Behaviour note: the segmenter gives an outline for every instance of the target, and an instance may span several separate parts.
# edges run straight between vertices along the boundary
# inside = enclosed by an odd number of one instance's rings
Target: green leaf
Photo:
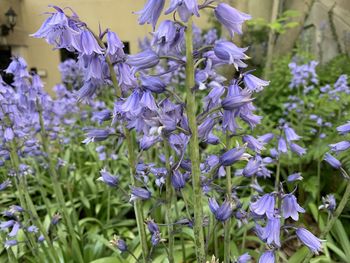
[[[118,258],[120,257],[103,257],[105,258],[101,258],[90,262],[91,263],[120,263],[118,262],[122,263],[126,261],[123,259]]]
[[[305,247],[300,248],[297,252],[296,251],[293,255],[288,261],[288,263],[298,263],[302,262],[309,252],[309,250]]]

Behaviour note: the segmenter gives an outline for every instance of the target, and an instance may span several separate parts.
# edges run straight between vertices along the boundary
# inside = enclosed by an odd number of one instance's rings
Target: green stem
[[[170,263],[174,263],[174,236],[173,231],[174,233],[173,225],[172,210],[173,188],[171,182],[171,175],[172,177],[170,162],[170,152],[171,150],[169,144],[165,141],[164,146],[165,150],[166,164],[167,173],[166,182],[166,222],[168,226],[168,247],[169,255],[168,259]]]
[[[231,219],[228,219],[225,224],[224,227],[224,262],[226,263],[230,263],[230,259],[231,255],[230,250],[230,233]],[[227,166],[226,169],[226,191],[227,197],[230,202],[231,198],[232,187],[231,170],[231,166]],[[226,145],[230,150],[231,146],[231,139],[229,134],[227,131],[226,136]]]
[[[202,225],[203,219],[203,215],[202,192],[200,178],[200,166],[199,146],[197,125],[196,118],[196,111],[197,107],[194,93],[191,89],[195,86],[193,52],[192,19],[191,17],[188,21],[185,34],[186,48],[186,97],[186,108],[189,125],[192,134],[190,140],[189,147],[190,157],[192,165],[192,181],[194,205],[194,233],[197,262],[201,263],[205,262],[205,249],[204,234]]]
[[[69,235],[71,237],[73,252],[76,257],[78,262],[84,262],[83,256],[76,236],[74,226],[71,220],[66,204],[62,189],[59,181],[58,176],[53,159],[53,156],[51,155],[50,146],[45,127],[42,114],[42,110],[41,105],[37,101],[37,106],[39,114],[39,118],[41,131],[41,137],[44,151],[47,155],[47,161],[49,165],[49,172],[56,198],[59,205],[62,210],[64,219],[68,229]]]
[[[51,256],[52,256],[54,260],[58,261],[58,256],[46,231],[40,220],[35,207],[29,194],[25,187],[25,183],[23,179],[19,174],[19,168],[20,160],[16,150],[16,144],[13,142],[11,145],[10,155],[11,157],[11,161],[17,175],[18,183],[16,181],[16,185],[19,193],[19,197],[21,205],[25,210],[29,211],[32,218],[33,223],[35,223],[44,237],[51,252]],[[28,234],[28,238],[32,246],[34,246],[34,251],[38,251],[38,246],[32,235]],[[25,216],[29,221],[29,217]]]
[[[347,180],[347,186],[342,198],[331,220],[330,219],[326,226],[322,232],[320,236],[320,239],[324,239],[332,228],[342,213],[349,200],[350,196],[350,180]],[[313,255],[310,251],[309,253],[305,259],[304,259],[303,263],[309,263]]]
[[[142,249],[143,262],[147,262],[149,260],[148,253],[148,248],[145,227],[143,223],[142,204],[140,200],[135,200],[134,204],[134,208],[137,225],[138,231],[140,236],[140,240]],[[136,184],[134,175],[136,174],[136,156],[134,150],[134,143],[132,135],[125,125],[123,125],[123,130],[126,138],[128,150],[128,157],[130,169],[130,175],[131,182],[134,186]],[[118,84],[118,80],[109,56],[106,56],[106,61],[108,65],[113,86],[116,92],[117,98],[122,96],[121,90]],[[88,29],[94,36],[97,41],[101,47],[106,48],[105,44],[103,42],[93,31],[88,28]]]
[[[138,231],[140,236],[140,240],[142,249],[143,262],[147,262],[148,261],[150,257],[148,255],[148,249],[146,233],[144,224],[144,220],[142,210],[142,204],[140,200],[135,200],[134,203],[134,209]],[[132,135],[128,129],[124,126],[124,131],[127,142],[128,152],[128,156],[130,173],[130,177],[132,185],[136,185],[135,175],[136,173],[136,164],[134,148],[134,142],[132,136]]]
[[[181,246],[183,262],[186,262],[186,253],[184,240],[183,233],[181,230],[180,236]],[[177,199],[177,195],[174,195],[175,203],[175,209],[176,217],[179,218],[179,211]]]

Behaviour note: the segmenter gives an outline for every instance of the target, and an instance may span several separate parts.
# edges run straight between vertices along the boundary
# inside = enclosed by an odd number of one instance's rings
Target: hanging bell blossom
[[[254,75],[247,73],[249,74],[243,74],[244,77],[243,78],[244,83],[248,90],[249,90],[252,92],[259,92],[263,90],[265,86],[268,86],[270,82],[268,81],[263,80],[254,76]]]
[[[243,146],[242,148],[238,147],[239,148],[234,148],[230,150],[229,150],[220,156],[219,161],[220,164],[224,166],[229,166],[241,159],[243,156],[245,152],[245,148]]]
[[[237,263],[247,263],[251,262],[252,258],[248,253],[246,253],[242,255],[238,257],[238,258],[236,262]]]
[[[120,39],[115,32],[108,30],[107,35],[106,33],[107,43],[107,48],[106,53],[113,57],[114,56],[115,56],[121,59],[125,55],[123,50],[124,46],[123,42]]]
[[[38,233],[39,230],[38,227],[34,226],[36,225],[32,225],[28,227],[27,230],[29,233]]]
[[[287,178],[287,182],[292,182],[299,181],[303,180],[303,176],[302,178],[301,173],[296,173],[289,175]]]
[[[129,201],[131,202],[135,200],[147,200],[151,198],[151,192],[150,192],[146,189],[138,187],[133,187],[132,185],[131,190],[131,197]]]
[[[267,251],[263,253],[259,259],[259,263],[275,263],[275,255],[274,251]]]
[[[296,234],[300,241],[310,249],[310,251],[317,255],[322,249],[322,247],[321,240],[315,236],[309,231],[304,228],[299,228],[296,230]]]
[[[14,139],[15,135],[12,128],[8,127],[6,127],[4,132],[3,137],[6,143],[7,142],[12,141]]]
[[[146,4],[142,10],[134,13],[139,15],[139,20],[138,20],[140,25],[144,25],[145,23],[150,24],[152,24],[154,30],[156,26],[157,22],[164,7],[165,1],[166,0],[148,0]]]
[[[280,241],[280,235],[281,221],[279,217],[278,217],[272,216],[274,217],[268,218],[266,227],[264,229],[262,237],[266,242],[268,245],[274,245],[278,247],[280,247],[281,246]]]
[[[101,178],[100,176],[97,180],[104,182],[106,184],[111,187],[117,187],[119,183],[119,177],[112,175],[111,175],[105,168],[100,171]]]
[[[158,232],[160,232],[159,226],[155,223],[153,219],[148,218],[146,221],[147,226],[151,234]]]
[[[174,171],[171,177],[171,182],[173,186],[176,190],[180,190],[185,187],[186,181],[186,174],[183,174],[177,170],[175,171]]]
[[[86,139],[84,140],[83,141],[84,144],[87,144],[91,142],[97,142],[106,140],[112,133],[111,129],[91,129],[87,131],[86,135]]]
[[[150,50],[146,50],[134,55],[129,55],[126,60],[126,63],[131,66],[135,68],[138,71],[144,69],[152,68],[152,67],[156,66],[159,62],[159,58],[157,54],[153,51],[149,49]]]
[[[333,194],[330,194],[325,197],[322,197],[322,203],[323,203],[320,207],[319,205],[319,209],[327,209],[330,213],[334,213],[334,212],[336,208],[336,200]]]
[[[350,132],[350,122],[347,122],[347,123],[338,127],[337,128],[337,132],[338,130],[339,134],[344,135]]]
[[[159,49],[164,49],[165,52],[168,52],[173,45],[176,44],[177,30],[177,28],[174,22],[170,20],[166,20],[161,23],[157,29],[158,30],[153,33],[153,36],[152,45],[156,47],[157,51],[161,50]]]
[[[293,143],[290,143],[290,149],[299,156],[301,156],[305,154],[306,154],[306,149],[302,147],[297,144]]]
[[[246,67],[246,64],[241,61],[242,60],[250,58],[245,54],[244,53],[249,48],[241,48],[237,47],[234,43],[227,41],[221,41],[217,43],[216,43],[214,47],[214,52],[217,57],[223,61],[229,64],[235,65],[237,69],[239,67],[241,68]]]
[[[247,147],[256,152],[256,153],[260,153],[264,148],[264,143],[263,143],[257,139],[250,135],[246,135],[242,137],[242,141],[245,143],[247,143]]]
[[[286,142],[283,137],[280,137],[278,141],[278,152],[284,153],[288,153],[286,152],[288,151]]]
[[[94,36],[89,30],[85,29],[80,34],[80,35],[75,37],[73,43],[72,43],[74,48],[81,54],[89,56],[95,53],[96,54],[103,54],[103,50],[98,43]]]
[[[0,186],[0,191],[2,191],[6,189],[11,186],[11,180],[7,179],[1,183]]]
[[[338,153],[346,150],[350,148],[350,142],[348,141],[343,141],[339,142],[335,144],[331,144],[328,146],[330,146],[332,151]]]
[[[147,76],[144,75],[140,77],[141,81],[141,87],[157,94],[160,94],[164,92],[166,87],[166,85],[159,77]]]
[[[254,100],[250,97],[250,94],[239,94],[241,95],[229,96],[221,101],[221,105],[224,110],[233,110],[237,109],[246,104]]]
[[[266,194],[264,195],[256,201],[250,204],[250,210],[256,214],[258,215],[262,215],[267,214],[265,215],[269,218],[273,217],[274,212],[275,208],[275,199],[274,194]]]
[[[9,248],[17,245],[18,243],[18,241],[14,239],[10,240],[6,240],[4,246],[6,249],[10,249]]]
[[[183,22],[187,22],[190,17],[190,16],[195,15],[198,17],[200,16],[199,13],[198,7],[197,0],[171,0],[169,8],[165,11],[166,16],[168,14],[169,14],[177,9],[177,11],[180,17]]]
[[[110,240],[110,244],[114,247],[115,247],[121,251],[122,252],[128,251],[128,248],[126,242],[118,236],[115,235],[111,241]]]
[[[242,33],[242,25],[246,20],[250,20],[251,16],[242,12],[238,11],[238,10],[225,3],[221,3],[215,8],[214,12],[216,17],[221,24],[229,31],[231,38],[233,38],[235,32],[236,33],[241,35]]]
[[[297,202],[297,200],[295,196],[291,194],[287,194],[289,195],[285,195],[282,200],[282,207],[281,205],[283,217],[286,219],[290,216],[293,220],[298,221],[299,217],[299,214],[297,213],[305,213],[305,211]]]
[[[296,141],[301,139],[302,138],[298,135],[296,133],[293,128],[292,128],[287,125],[284,126],[284,131],[287,141]]]
[[[58,11],[54,13],[48,18],[46,20],[39,29],[38,31],[30,35],[31,37],[40,38],[44,38],[49,44],[54,46],[57,48],[67,48],[70,52],[74,50],[73,46],[74,38],[79,35],[78,29],[71,26],[76,22],[67,18],[62,9],[53,7]]]
[[[152,111],[157,111],[158,107],[157,106],[154,98],[151,92],[147,90],[144,92],[143,92],[142,96],[139,102],[142,107],[147,108]]]
[[[340,169],[342,165],[341,162],[334,157],[328,153],[326,153],[324,157],[324,160],[334,168],[336,169]]]
[[[215,199],[216,198],[209,198],[209,207],[211,211],[215,216],[215,218],[219,221],[224,222],[230,218],[232,214],[233,210],[233,204],[229,201],[225,200],[220,207],[219,205]]]
[[[272,133],[268,133],[263,135],[262,135],[257,138],[258,140],[264,143],[268,143],[273,139],[275,135]]]

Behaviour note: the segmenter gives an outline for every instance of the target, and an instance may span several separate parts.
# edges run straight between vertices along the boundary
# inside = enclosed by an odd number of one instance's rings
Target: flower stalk
[[[66,223],[70,237],[71,237],[73,251],[76,256],[78,262],[84,262],[83,256],[76,236],[74,227],[68,211],[62,189],[59,181],[58,176],[53,159],[49,145],[49,143],[46,131],[42,114],[42,107],[37,100],[37,106],[39,115],[39,119],[41,131],[40,132],[44,151],[47,155],[47,161],[49,165],[49,172],[56,198],[59,205],[62,210],[64,219]]]
[[[225,222],[224,227],[224,261],[225,263],[229,263],[231,254],[230,251],[230,236],[231,238],[230,232],[231,224],[231,220],[230,218]],[[226,169],[226,191],[227,197],[231,202],[232,181],[231,178],[231,166],[227,166]],[[228,132],[226,134],[226,145],[229,150],[232,146],[231,145],[231,141],[232,141]]]
[[[171,182],[171,178],[172,174],[171,175],[170,156],[170,148],[169,144],[165,141],[165,147],[166,167],[167,171],[166,184],[166,222],[168,226],[168,249],[169,255],[168,259],[170,263],[174,263],[174,242],[173,225],[172,210],[173,190]]]
[[[186,54],[186,103],[186,108],[191,136],[189,145],[190,157],[192,165],[192,182],[194,202],[194,228],[195,244],[197,259],[199,263],[205,262],[205,249],[204,234],[202,224],[203,220],[202,201],[202,192],[200,180],[200,162],[199,149],[198,132],[196,118],[196,111],[197,107],[194,93],[192,89],[195,85],[194,72],[193,49],[192,22],[192,18],[189,18],[185,32]]]
[[[335,212],[334,212],[333,216],[328,222],[321,234],[320,237],[320,239],[324,239],[328,234],[335,224],[339,217],[342,213],[349,200],[350,196],[350,181],[348,178],[347,180],[347,184],[346,189],[340,202]],[[303,263],[308,263],[312,257],[314,255],[310,251],[304,260]]]

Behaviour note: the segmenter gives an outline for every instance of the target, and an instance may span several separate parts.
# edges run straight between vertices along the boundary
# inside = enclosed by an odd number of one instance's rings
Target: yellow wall
[[[13,46],[13,54],[24,56],[28,60],[29,67],[35,67],[39,70],[45,70],[47,73],[47,77],[43,79],[48,89],[60,82],[60,76],[57,67],[60,61],[59,55],[59,51],[53,49],[42,39],[29,38],[28,34],[33,33],[38,29],[47,16],[43,13],[53,10],[47,6],[51,4],[63,7],[70,7],[80,16],[81,20],[87,23],[93,30],[97,31],[100,24],[103,29],[107,27],[114,31],[118,34],[122,41],[129,41],[132,54],[137,52],[137,45],[138,39],[150,34],[151,28],[149,25],[139,26],[137,22],[138,16],[132,13],[142,9],[147,0],[59,0],[6,0],[6,9],[11,4],[15,10],[19,15],[19,20],[14,33],[8,38],[9,45]],[[203,16],[195,21],[199,27],[204,28],[209,26],[206,15],[203,12]],[[0,2],[0,11],[3,10]],[[165,8],[169,5],[167,0]],[[165,19],[163,15],[160,20]],[[169,15],[168,19],[173,19]]]

